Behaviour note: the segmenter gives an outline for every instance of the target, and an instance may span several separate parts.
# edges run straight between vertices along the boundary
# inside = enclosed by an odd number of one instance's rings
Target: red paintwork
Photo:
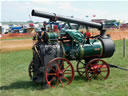
[[[86,33],[86,37],[89,37],[87,38],[91,37],[91,33],[87,31]]]
[[[58,32],[58,26],[56,25],[54,25],[54,32]]]
[[[99,76],[103,77],[101,78],[105,80],[108,78],[110,71],[109,66],[105,61],[98,59],[94,59],[90,61],[86,67],[86,76],[88,80],[92,80],[92,78],[96,76],[98,79],[98,75]],[[101,73],[104,72],[106,73],[105,76]],[[103,63],[98,63],[101,62]],[[102,69],[103,69],[103,70],[102,71]]]
[[[63,86],[63,81],[61,80],[65,79],[67,81],[67,85],[71,84],[73,79],[74,79],[74,69],[70,61],[64,58],[55,58],[53,59],[49,62],[45,72],[45,75],[46,81],[50,87],[54,88],[58,85],[59,81],[60,81],[62,88]],[[65,78],[65,73],[66,75],[71,74],[71,78],[69,80],[66,76]],[[55,80],[56,84],[54,85],[52,85],[52,81],[54,81],[52,79],[56,79]],[[67,68],[71,68],[70,74],[69,72],[65,72],[69,69]],[[58,61],[61,61],[62,63],[59,67]],[[54,65],[56,65],[56,69],[55,69],[52,67],[50,67]],[[67,67],[65,68],[62,70],[61,70],[63,65]],[[53,78],[49,80],[48,79],[51,74],[52,77]],[[53,72],[51,73],[49,73],[50,68]],[[66,66],[67,63],[68,66]]]

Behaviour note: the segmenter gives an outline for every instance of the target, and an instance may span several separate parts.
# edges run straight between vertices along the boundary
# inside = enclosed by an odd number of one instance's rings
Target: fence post
[[[126,41],[124,37],[123,39],[123,57],[127,56],[126,55]]]

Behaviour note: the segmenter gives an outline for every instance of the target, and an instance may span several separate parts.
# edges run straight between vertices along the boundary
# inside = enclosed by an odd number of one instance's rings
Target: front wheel
[[[92,80],[93,78],[106,80],[108,77],[110,72],[109,65],[103,60],[98,59],[94,59],[90,61],[86,67],[86,76],[88,80]]]

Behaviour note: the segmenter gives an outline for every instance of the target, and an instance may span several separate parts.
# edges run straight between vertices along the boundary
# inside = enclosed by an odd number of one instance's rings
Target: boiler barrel
[[[57,19],[58,20],[66,22],[73,23],[74,23],[87,26],[94,28],[97,28],[101,30],[103,26],[101,26],[103,25],[99,23],[89,22],[83,20],[72,18],[71,18],[64,16],[56,14],[45,12],[36,10],[32,10],[32,11],[31,15],[34,16],[46,18],[50,19],[55,18],[56,15]]]

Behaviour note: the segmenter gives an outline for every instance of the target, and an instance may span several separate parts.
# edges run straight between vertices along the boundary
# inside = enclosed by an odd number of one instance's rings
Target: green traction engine
[[[75,72],[78,72],[79,75],[84,77],[88,79],[88,80],[95,79],[104,79],[104,80],[108,78],[110,72],[109,65],[103,60],[101,60],[101,58],[105,58],[112,57],[115,51],[115,47],[114,43],[111,39],[111,37],[106,35],[106,31],[103,24],[88,22],[87,22],[80,20],[59,15],[44,12],[35,10],[32,10],[32,16],[36,16],[45,18],[50,19],[51,22],[62,21],[68,23],[69,26],[71,22],[72,23],[78,24],[78,26],[76,30],[71,28],[68,29],[62,28],[60,32],[59,33],[53,32],[48,32],[44,31],[44,33],[41,37],[42,40],[38,41],[34,46],[33,44],[33,58],[29,66],[29,75],[32,80],[39,83],[43,84],[44,88],[49,86],[53,88],[57,86],[63,86],[71,84],[73,79],[74,79]],[[100,34],[96,36],[88,37],[84,34],[78,31],[80,25],[84,25],[84,26],[92,28],[96,28],[100,30]],[[76,68],[76,71],[73,69]],[[77,65],[76,66],[76,67],[73,66]]]

